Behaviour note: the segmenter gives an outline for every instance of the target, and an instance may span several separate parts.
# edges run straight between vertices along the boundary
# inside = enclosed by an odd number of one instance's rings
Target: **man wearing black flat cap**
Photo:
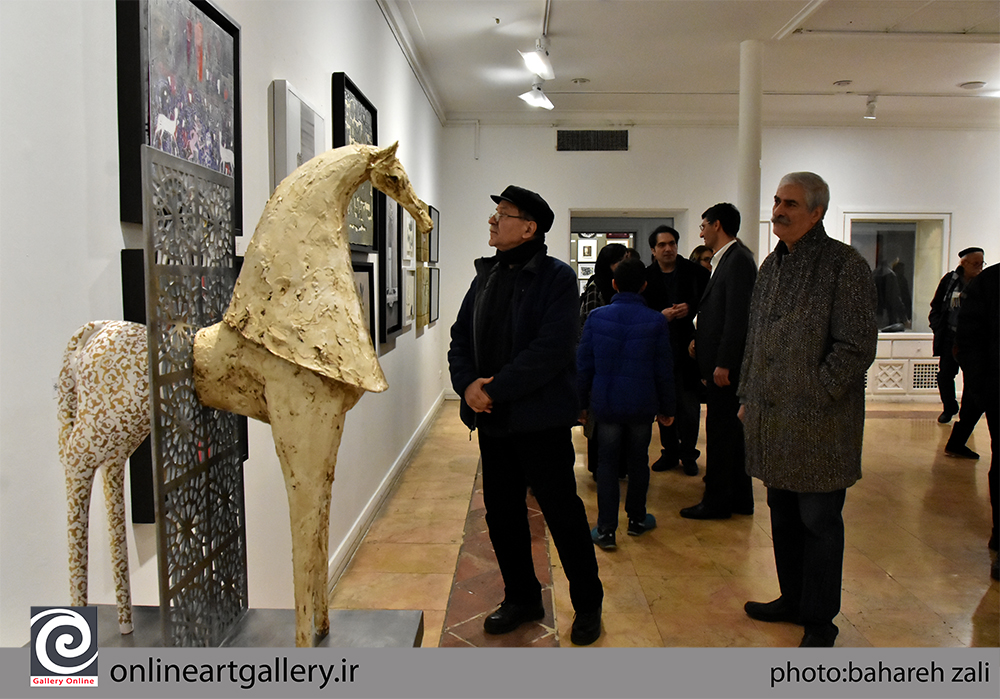
[[[984,264],[983,248],[978,247],[968,247],[959,252],[960,263],[955,270],[947,274],[941,279],[930,305],[929,324],[934,334],[933,347],[933,354],[940,357],[937,381],[939,392],[943,406],[943,411],[937,421],[942,424],[947,424],[955,414],[959,413],[959,405],[956,398],[955,378],[959,370],[959,365],[954,354],[955,335],[961,302],[962,293],[971,280],[982,271]]]
[[[576,614],[570,639],[577,645],[590,645],[600,636],[603,593],[585,508],[576,491],[571,429],[580,414],[575,386],[575,355],[579,326],[578,287],[575,273],[568,265],[548,255],[544,237],[555,217],[547,203],[536,192],[510,185],[499,195],[490,195],[497,208],[489,217],[489,243],[498,253],[475,261],[476,275],[452,327],[448,356],[452,385],[461,398],[461,420],[478,433],[483,477],[483,493],[489,534],[505,585],[505,600],[483,623],[486,634],[502,634],[546,617],[539,582],[534,572],[526,497],[529,486],[545,518],[570,585],[570,595]]]

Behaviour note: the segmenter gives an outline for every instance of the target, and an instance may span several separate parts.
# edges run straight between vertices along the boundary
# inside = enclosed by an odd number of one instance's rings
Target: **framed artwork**
[[[585,279],[578,279],[580,295],[582,296],[586,289],[589,280]]]
[[[578,245],[578,249],[577,260],[580,262],[596,262],[597,258],[597,239],[580,239],[577,241]]]
[[[300,166],[325,150],[325,121],[318,111],[305,101],[286,80],[274,80],[269,88],[269,94],[271,109],[271,191],[275,189],[280,182]]]
[[[440,311],[440,269],[432,266],[429,270],[429,322],[432,323],[438,320]]]
[[[402,217],[403,207],[381,192],[377,192],[378,200],[384,209],[382,235],[379,246],[379,266],[381,311],[379,331],[380,341],[384,343],[401,333],[405,322],[403,304],[402,281]]]
[[[374,333],[376,326],[376,321],[374,297],[374,264],[366,261],[352,260],[354,275],[355,290],[358,295],[362,311],[362,315],[366,322],[367,328],[372,336],[373,345],[376,339]]]
[[[415,220],[409,212],[401,208],[402,216],[401,222],[402,230],[402,259],[410,264],[406,265],[412,268],[412,263],[416,257],[416,225]]]
[[[433,263],[437,263],[439,259],[440,223],[440,212],[434,207],[430,205],[429,212],[434,226],[428,235],[428,262]]]
[[[333,73],[332,82],[333,148],[354,144],[377,145],[377,111],[373,105],[343,72]],[[349,205],[347,215],[348,235],[352,251],[376,252],[380,225],[376,191],[370,182],[365,182],[355,193]]]
[[[595,273],[595,264],[580,264],[578,268],[579,270],[578,274],[579,278],[584,279],[588,278]]]
[[[406,270],[404,301],[405,318],[408,323],[415,319],[416,305],[416,270]]]
[[[240,26],[209,0],[142,0],[141,2],[116,2],[120,185],[120,220],[142,224],[141,145],[148,145],[175,156],[206,167],[234,179],[233,224],[235,235],[242,235],[242,172],[240,70]]]

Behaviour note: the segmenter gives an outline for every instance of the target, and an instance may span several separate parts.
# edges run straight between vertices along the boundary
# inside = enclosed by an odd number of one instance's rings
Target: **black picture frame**
[[[332,107],[333,149],[356,143],[378,146],[378,127],[377,110],[345,73],[337,72],[332,75]],[[365,182],[356,191],[349,205],[347,215],[348,234],[351,250],[359,252],[377,252],[380,229],[377,192],[370,182]]]
[[[209,0],[116,0],[120,216],[123,222],[142,224],[143,200],[141,146],[149,145],[234,177],[233,234],[242,236],[243,218],[240,25]],[[164,21],[164,10],[170,19]]]
[[[379,334],[380,342],[387,343],[404,331],[405,321],[402,256],[403,236],[403,207],[380,191],[378,195],[383,214],[382,218],[381,239],[379,243],[379,289],[380,307]]]
[[[429,282],[429,324],[438,320],[440,315],[440,269],[436,267],[429,267],[429,273],[430,277]]]
[[[369,331],[374,345],[377,339],[376,313],[375,306],[375,269],[374,264],[365,260],[353,259],[352,264],[355,281],[355,290],[358,294],[363,316],[367,318]]]
[[[433,227],[429,234],[428,247],[428,261],[431,263],[437,263],[439,259],[440,223],[440,213],[438,209],[432,206],[428,206],[429,213],[433,223]]]

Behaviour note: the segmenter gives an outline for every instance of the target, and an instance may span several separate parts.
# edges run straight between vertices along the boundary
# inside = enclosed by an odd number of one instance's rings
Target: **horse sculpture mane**
[[[277,187],[265,208],[247,252],[225,321],[246,338],[263,346],[276,355],[328,377],[372,392],[384,391],[388,386],[376,357],[356,294],[345,220],[348,203],[358,186],[369,177],[373,168],[395,157],[396,145],[382,151],[372,146],[352,145],[323,153],[297,169]]]

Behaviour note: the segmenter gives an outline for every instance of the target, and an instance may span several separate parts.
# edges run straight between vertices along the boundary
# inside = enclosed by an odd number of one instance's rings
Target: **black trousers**
[[[942,353],[939,359],[939,370],[936,376],[939,393],[944,410],[952,414],[959,413],[959,406],[956,396],[956,389],[955,380],[960,368],[958,363],[951,351],[950,352],[950,342],[948,351]]]
[[[985,411],[985,407],[978,392],[966,389],[963,393],[960,409],[958,413],[958,419],[954,424],[947,443],[947,448],[955,448],[966,446],[968,440]]]
[[[678,376],[676,380],[675,406],[675,419],[673,424],[667,427],[658,423],[662,456],[673,465],[679,460],[696,460],[700,455],[697,445],[700,419],[701,398],[697,389],[689,387],[683,377]]]
[[[570,427],[533,432],[498,435],[479,433],[483,475],[483,493],[489,534],[504,582],[506,600],[521,604],[532,604],[541,600],[541,586],[534,572],[526,499],[529,486],[542,511],[569,582],[571,600],[577,613],[594,611],[602,604],[603,590],[584,504],[577,494],[574,467],[575,457]]]
[[[743,425],[738,416],[739,404],[735,385],[720,387],[709,381],[707,386],[705,491],[702,502],[710,509],[731,512],[752,512],[754,507],[752,479],[746,472],[745,459],[745,447]]]
[[[800,617],[804,626],[818,626],[830,623],[840,610],[844,549],[844,527],[842,513],[847,489],[824,493],[804,493],[768,488],[767,501],[770,509],[772,536],[777,575],[782,597],[799,609]]]

